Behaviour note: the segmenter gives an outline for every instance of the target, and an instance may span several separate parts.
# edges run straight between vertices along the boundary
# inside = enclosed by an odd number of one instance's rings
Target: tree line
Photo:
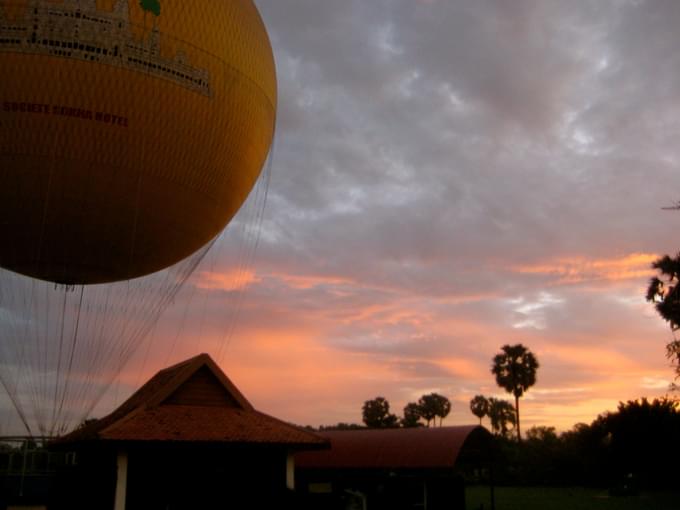
[[[496,441],[497,448],[494,477],[497,483],[515,485],[582,486],[609,487],[613,494],[633,494],[639,489],[677,488],[677,460],[680,456],[680,443],[676,440],[680,426],[680,403],[675,399],[664,397],[650,401],[644,398],[620,403],[616,411],[600,414],[591,424],[579,423],[570,430],[558,434],[554,427],[533,427],[527,430],[522,444],[508,437],[499,435]]]
[[[410,402],[403,408],[403,414],[401,418],[390,412],[389,402],[383,397],[379,396],[364,402],[362,409],[362,420],[367,428],[394,428],[398,427],[409,428],[424,426],[430,427],[433,423],[436,427],[437,417],[441,427],[443,419],[451,412],[451,401],[446,397],[435,392],[421,396],[417,402]]]

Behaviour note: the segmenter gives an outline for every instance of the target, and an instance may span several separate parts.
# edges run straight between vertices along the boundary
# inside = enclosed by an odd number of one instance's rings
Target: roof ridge
[[[195,361],[199,358],[209,358],[210,356],[206,353],[201,353],[185,360],[181,361],[169,366],[162,369],[158,371],[155,375],[178,369],[184,365],[187,365]]]
[[[177,372],[167,383],[163,385],[147,403],[147,406],[160,405],[166,400],[186,382],[191,376],[195,374],[204,366],[208,368],[225,390],[237,403],[242,408],[248,410],[255,410],[250,403],[208,354],[203,353],[187,360],[183,363],[176,365]]]

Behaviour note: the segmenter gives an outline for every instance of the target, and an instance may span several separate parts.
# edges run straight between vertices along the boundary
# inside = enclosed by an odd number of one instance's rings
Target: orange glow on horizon
[[[121,382],[131,391],[161,368],[201,352],[209,352],[257,409],[293,423],[318,426],[344,422],[360,423],[362,402],[377,396],[388,398],[392,412],[401,417],[403,406],[434,390],[450,398],[453,408],[444,425],[477,423],[469,408],[469,399],[478,394],[514,400],[496,385],[490,371],[491,359],[503,343],[521,342],[530,347],[541,363],[537,383],[521,399],[524,430],[533,425],[554,426],[560,431],[571,429],[576,422],[590,423],[601,413],[615,410],[619,402],[646,396],[653,398],[665,394],[669,375],[661,338],[657,354],[642,354],[632,348],[639,337],[658,334],[659,320],[630,303],[634,289],[607,300],[611,315],[595,318],[571,331],[528,327],[513,329],[517,306],[511,303],[514,294],[420,296],[399,288],[380,290],[380,300],[367,299],[363,293],[376,290],[370,283],[332,276],[291,275],[271,270],[267,272],[201,272],[195,285],[221,303],[220,290],[245,290],[247,306],[236,323],[233,335],[225,336],[225,324],[182,330],[171,358],[166,354],[176,332],[170,328],[167,341],[159,334],[146,366],[122,375]],[[646,278],[657,255],[639,253],[611,259],[559,258],[555,263],[513,268],[522,273],[557,275],[559,283],[598,281],[604,284],[587,289],[589,299],[598,299],[597,293],[611,297],[611,288],[641,272]],[[528,309],[524,314],[569,313],[570,295],[554,290],[554,300],[538,310]],[[627,321],[619,322],[616,313],[639,314],[646,321],[632,329]],[[259,301],[251,297],[275,288],[277,299]],[[319,297],[332,296],[328,306],[318,301]],[[541,298],[525,297],[528,304]]]

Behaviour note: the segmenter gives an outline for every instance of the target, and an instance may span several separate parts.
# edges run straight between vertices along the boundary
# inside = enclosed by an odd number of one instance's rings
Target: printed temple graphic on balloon
[[[141,41],[134,38],[130,20],[128,0],[117,0],[111,12],[97,9],[96,1],[84,2],[69,0],[60,5],[43,0],[32,0],[20,20],[7,20],[0,7],[0,51],[7,51],[49,55],[95,62],[122,67],[146,73],[173,82],[203,95],[210,96],[210,76],[207,70],[194,68],[190,65],[184,52],[178,52],[174,59],[161,58],[161,34],[156,22],[147,35],[145,26]],[[160,5],[158,0],[145,0],[139,3],[145,13],[151,12],[154,18],[160,15]]]

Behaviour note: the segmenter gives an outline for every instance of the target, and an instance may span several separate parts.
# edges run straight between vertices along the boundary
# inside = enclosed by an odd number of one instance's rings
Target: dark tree
[[[650,400],[642,399],[619,403],[617,412],[602,414],[598,419],[609,436],[609,452],[612,468],[621,478],[631,473],[647,486],[677,484],[677,460],[680,456],[680,444],[677,440],[678,431],[680,431],[680,401],[666,398]]]
[[[449,399],[441,395],[433,394],[438,401],[437,410],[437,415],[440,420],[440,428],[442,425],[443,419],[448,416],[450,412],[452,407],[451,403]]]
[[[429,428],[431,420],[435,420],[435,426],[436,424],[436,417],[440,417],[440,427],[444,418],[449,414],[451,407],[451,403],[447,398],[437,393],[432,393],[428,395],[424,395],[419,399],[418,404],[421,412],[421,416],[427,421],[427,425]]]
[[[570,480],[572,484],[599,485],[610,485],[609,474],[611,470],[608,454],[610,439],[602,421],[598,419],[593,421],[590,425],[583,423],[577,423],[571,430],[563,432],[560,437],[563,450],[562,479]],[[556,461],[550,464],[557,465]]]
[[[556,431],[555,427],[549,426],[535,426],[526,431],[526,436],[527,440],[539,442],[555,443],[559,440]]]
[[[680,278],[680,253],[674,259],[666,255],[658,259],[652,263],[652,268],[657,270],[661,276],[665,279],[665,282],[657,276],[651,278],[647,291],[646,297],[647,301],[654,303],[657,311],[662,318],[668,322],[673,331],[680,329],[680,287],[677,285]]]
[[[430,426],[430,422],[436,417],[436,409],[433,401],[428,396],[424,396],[419,399],[418,404],[417,404],[420,410],[421,416],[426,422],[428,427]]]
[[[658,259],[652,264],[652,268],[657,270],[662,279],[656,276],[651,279],[646,294],[647,301],[654,303],[656,310],[663,319],[668,322],[673,333],[680,328],[680,287],[678,283],[680,279],[680,253],[673,258],[666,255]],[[676,378],[680,378],[680,340],[674,340],[667,344],[666,351],[667,358],[671,361],[674,367]],[[677,389],[677,386],[673,385],[673,389]]]
[[[519,399],[529,387],[533,386],[536,381],[536,372],[539,367],[539,364],[536,358],[526,347],[521,344],[512,345],[504,345],[501,352],[494,357],[491,371],[495,375],[497,384],[508,392],[513,394],[515,398],[516,426],[518,441],[521,441],[519,403]]]
[[[407,428],[419,427],[423,425],[420,421],[421,417],[421,411],[420,406],[416,403],[411,402],[407,404],[404,408],[403,413],[403,417],[401,421],[402,427]]]
[[[398,419],[396,415],[390,413],[389,402],[383,397],[377,397],[373,399],[365,401],[365,402],[362,408],[363,420],[367,427],[372,428],[390,428],[398,426]]]
[[[482,395],[476,395],[470,402],[470,409],[473,414],[478,417],[481,425],[484,416],[488,416],[489,412],[489,402],[487,398]]]
[[[516,412],[512,405],[509,401],[498,399],[492,397],[488,399],[489,405],[489,411],[488,415],[491,422],[492,432],[505,436],[508,434],[509,429],[508,425],[510,425],[514,428],[516,424]]]

